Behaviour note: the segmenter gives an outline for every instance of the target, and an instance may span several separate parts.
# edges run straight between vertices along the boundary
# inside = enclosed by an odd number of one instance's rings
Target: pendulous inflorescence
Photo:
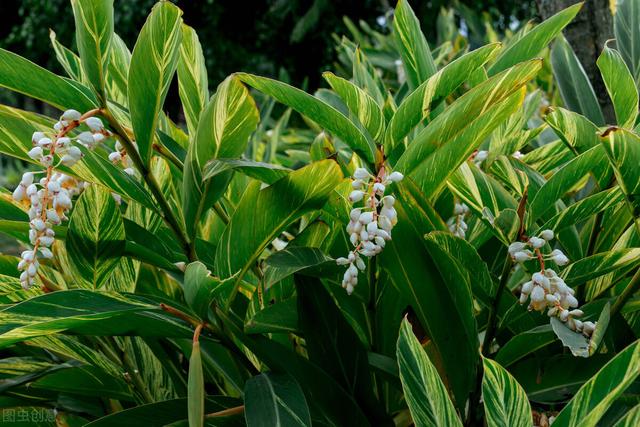
[[[29,240],[33,248],[22,252],[18,268],[21,272],[20,279],[22,287],[27,289],[34,284],[40,265],[37,257],[52,258],[53,254],[50,248],[54,242],[55,233],[52,227],[60,224],[67,219],[66,215],[72,207],[72,198],[82,190],[83,183],[68,175],[54,171],[60,164],[71,168],[84,156],[78,145],[92,149],[111,135],[99,118],[93,116],[98,110],[93,110],[84,114],[74,110],[66,110],[54,125],[52,131],[47,133],[39,131],[33,133],[32,138],[33,148],[28,152],[28,156],[43,166],[44,170],[24,173],[20,182],[12,194],[14,200],[27,206],[30,220]],[[82,125],[89,129],[73,137],[69,137],[70,131]]]
[[[394,207],[395,199],[392,195],[384,195],[389,184],[403,180],[403,175],[398,172],[387,173],[386,169],[383,165],[375,176],[363,168],[356,169],[353,176],[352,186],[353,190],[349,196],[349,201],[354,204],[362,202],[361,206],[353,208],[350,213],[350,220],[346,228],[347,233],[354,248],[346,257],[341,257],[336,260],[338,265],[348,265],[347,269],[343,276],[342,287],[346,289],[347,293],[351,294],[357,284],[359,271],[367,269],[362,257],[370,258],[380,253],[391,236],[391,230],[397,222],[397,213]]]
[[[569,263],[568,257],[559,249],[555,249],[548,254],[543,254],[541,250],[548,242],[554,239],[554,234],[552,230],[544,230],[537,236],[532,237],[526,242],[514,242],[509,246],[508,251],[513,260],[519,264],[529,260],[538,259],[540,270],[532,274],[531,279],[522,285],[519,303],[523,304],[529,300],[529,310],[544,312],[547,308],[547,316],[556,317],[574,331],[579,332],[588,337],[592,334],[595,329],[596,323],[589,321],[584,322],[578,319],[585,313],[578,308],[579,304],[574,291],[554,270],[545,267],[545,262],[550,260],[560,267]]]

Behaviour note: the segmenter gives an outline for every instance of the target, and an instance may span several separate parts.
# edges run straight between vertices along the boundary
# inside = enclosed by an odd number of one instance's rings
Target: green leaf
[[[140,405],[113,413],[85,425],[88,427],[111,427],[116,425],[120,427],[138,427],[141,425],[168,425],[174,422],[183,420],[188,411],[188,398],[176,399]],[[238,406],[241,402],[237,399],[231,397],[221,396],[207,396],[205,399],[205,409],[207,413],[212,413]]]
[[[633,128],[635,124],[638,113],[638,91],[633,77],[619,52],[606,46],[597,61],[597,64],[608,92],[613,104],[616,116],[617,122],[620,127]]]
[[[267,287],[299,271],[307,268],[320,266],[326,263],[335,262],[334,259],[328,256],[320,249],[311,247],[295,246],[289,246],[283,250],[275,252],[265,260],[267,267],[265,273],[266,285]]]
[[[129,106],[128,97],[128,76],[131,58],[131,53],[123,40],[118,35],[114,33],[111,43],[110,54],[110,59],[108,64],[107,81],[107,92],[109,97],[122,105]]]
[[[491,76],[496,74],[518,63],[529,60],[537,56],[562,30],[567,25],[572,21],[582,7],[582,3],[577,3],[557,13],[541,23],[504,49],[498,57],[493,65],[489,68],[488,73]]]
[[[244,329],[245,333],[250,334],[293,332],[298,332],[298,311],[296,298],[290,298],[283,301],[272,304],[257,312],[245,323]]]
[[[640,211],[640,168],[637,167],[640,162],[640,137],[629,131],[617,128],[611,128],[602,135],[601,140],[609,159],[610,163],[613,168],[619,186],[636,214]]]
[[[113,293],[83,290],[69,290],[43,294],[0,310],[0,348],[35,337],[67,332],[84,335],[125,335],[136,334],[142,336],[183,337],[192,335],[192,330],[183,323],[160,313],[160,306],[146,299],[132,296],[123,296]]]
[[[351,121],[343,114],[325,102],[301,90],[275,80],[244,73],[238,73],[238,78],[247,84],[279,101],[312,120],[335,136],[339,138],[366,161],[374,163],[375,143],[370,139]]]
[[[632,74],[637,86],[640,81],[640,4],[635,0],[625,0],[617,3],[616,11],[614,19],[614,31],[617,47]]]
[[[209,271],[203,263],[197,261],[189,264],[185,270],[184,283],[184,287],[185,299],[188,304],[202,320],[206,320],[209,308],[214,299],[216,294],[226,287],[225,282],[211,276]]]
[[[620,419],[616,423],[613,427],[632,427],[640,425],[640,403],[630,410]]]
[[[389,142],[392,150],[416,125],[431,114],[432,110],[466,80],[470,77],[473,72],[483,65],[499,51],[501,44],[493,43],[479,48],[460,57],[448,64],[409,94],[401,103],[389,122],[386,133],[386,138]]]
[[[514,336],[500,348],[496,356],[496,362],[506,367],[516,362],[531,353],[550,344],[556,340],[556,336],[553,331],[550,325],[542,325],[526,331]]]
[[[407,0],[399,0],[395,8],[393,21],[394,33],[405,70],[410,89],[414,90],[431,76],[436,73],[437,69],[427,42],[425,37],[420,28],[420,24]]]
[[[264,373],[249,379],[246,383],[244,392],[245,416],[248,427],[311,426],[311,418],[305,397],[299,385],[291,375],[270,373]]]
[[[559,107],[557,108],[552,108],[544,118],[557,135],[573,152],[582,153],[594,146],[599,144],[598,133],[598,127],[583,115]]]
[[[76,36],[76,42],[83,71],[104,105],[106,105],[106,77],[110,55],[110,47],[114,29],[113,6],[113,0],[71,0],[75,20]]]
[[[619,269],[630,268],[640,262],[640,248],[622,248],[596,254],[578,260],[567,267],[563,272],[564,279],[568,285],[573,287],[584,283],[595,278]]]
[[[584,176],[588,174],[594,169],[594,165],[602,164],[607,162],[605,153],[601,146],[595,146],[564,165],[552,175],[552,176],[535,194],[528,206],[530,214],[529,220],[532,222],[536,221],[555,205],[555,202],[566,193],[571,190],[581,181]]]
[[[79,57],[72,51],[61,44],[56,38],[56,34],[53,30],[49,30],[50,40],[55,51],[57,60],[71,79],[81,82],[86,81],[83,72]]]
[[[125,233],[123,221],[117,205],[110,192],[95,185],[86,189],[77,200],[70,218],[66,243],[70,258],[77,271],[92,289],[98,289],[103,286],[117,265],[125,247]]]
[[[322,75],[344,102],[354,120],[363,126],[368,131],[369,135],[374,141],[379,141],[384,132],[386,122],[381,109],[373,98],[366,92],[347,80],[337,76],[330,72],[326,72]]]
[[[23,94],[30,97],[47,103],[61,110],[72,108],[84,112],[97,108],[99,104],[95,96],[89,88],[72,80],[56,75],[24,58],[6,50],[0,48],[0,86]]]
[[[600,126],[605,125],[605,120],[593,88],[589,79],[585,71],[571,47],[564,37],[561,34],[556,40],[551,52],[551,63],[554,75],[558,85],[562,99],[567,108],[585,116],[594,123]]]
[[[239,272],[236,282],[236,288],[242,278],[267,246],[274,239],[289,225],[306,213],[322,208],[329,196],[342,179],[339,166],[333,160],[323,160],[309,165],[291,173],[267,188],[260,189],[259,182],[255,182],[246,190],[222,236],[216,252],[215,271],[222,279],[227,278]],[[245,226],[249,223],[254,224],[250,227]]]
[[[210,179],[203,182],[202,174],[205,163],[213,159],[224,158],[233,159],[239,157],[244,151],[250,136],[256,129],[260,117],[256,106],[247,89],[232,75],[226,79],[219,85],[215,95],[211,98],[205,109],[201,114],[194,140],[190,145],[185,163],[183,186],[183,199],[182,204],[188,233],[191,238],[195,237],[199,222],[203,215],[224,192],[232,176],[231,170],[215,175]]]
[[[598,373],[585,383],[558,415],[554,422],[554,427],[577,426],[587,427],[596,426],[611,405],[640,374],[640,341],[636,341],[619,353],[602,368]]]
[[[558,338],[562,341],[563,345],[569,348],[574,357],[589,357],[589,339],[582,334],[569,329],[566,324],[561,321],[556,317],[552,317],[550,320],[553,330]]]
[[[163,0],[155,5],[140,33],[132,54],[128,78],[128,91],[131,120],[139,152],[145,164],[149,164],[152,152],[152,145],[161,110],[177,65],[182,34],[181,29],[181,10],[171,3]]]
[[[190,135],[195,136],[200,115],[204,109],[209,97],[207,71],[201,45],[197,35],[194,29],[186,25],[182,25],[182,42],[180,46],[180,54],[177,66],[179,92],[183,107],[188,130]]]
[[[205,400],[204,385],[204,381],[202,363],[200,348],[200,344],[198,340],[194,338],[189,364],[188,381],[188,413],[189,427],[204,427],[204,404]]]
[[[203,180],[207,180],[225,172],[232,170],[242,173],[251,178],[259,180],[268,184],[271,184],[287,175],[291,170],[276,164],[258,162],[242,159],[213,159],[205,165],[203,173]]]
[[[483,358],[483,367],[484,373],[482,383],[482,394],[485,411],[486,422],[489,427],[530,427],[532,424],[532,417],[531,408],[527,396],[525,392],[512,375],[507,372],[500,364],[487,358]]]
[[[402,385],[406,400],[416,427],[429,426],[463,426],[450,399],[446,389],[437,372],[426,353],[413,333],[411,325],[405,317],[402,323],[397,345],[397,357]]]
[[[399,171],[412,176],[418,185],[428,197],[435,197],[436,191],[446,184],[446,178],[471,154],[487,135],[519,107],[525,95],[521,87],[539,71],[541,63],[538,59],[517,65],[477,86],[458,99],[416,136],[394,167]],[[432,171],[433,166],[438,171]]]

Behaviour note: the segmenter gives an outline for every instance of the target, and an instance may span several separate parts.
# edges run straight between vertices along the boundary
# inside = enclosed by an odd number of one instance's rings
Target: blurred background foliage
[[[292,83],[314,89],[320,84],[321,72],[331,68],[337,59],[333,35],[349,33],[342,17],[347,17],[356,23],[363,21],[377,31],[386,33],[393,2],[384,0],[171,0],[183,9],[185,22],[196,29],[202,42],[212,91],[228,74],[237,71],[246,71],[263,75],[288,79]],[[2,0],[4,24],[0,29],[0,47],[17,52],[44,67],[62,74],[49,43],[49,30],[55,31],[57,39],[67,46],[74,46],[73,18],[68,0]],[[436,42],[437,22],[442,8],[452,8],[457,11],[452,17],[458,25],[463,19],[462,29],[468,29],[472,39],[483,39],[487,21],[499,32],[536,16],[535,2],[516,0],[453,1],[441,0],[411,2],[430,43]],[[155,0],[115,0],[115,29],[132,50],[138,33]],[[24,100],[10,99],[11,103],[23,106]],[[8,94],[4,92],[2,101],[6,103]]]

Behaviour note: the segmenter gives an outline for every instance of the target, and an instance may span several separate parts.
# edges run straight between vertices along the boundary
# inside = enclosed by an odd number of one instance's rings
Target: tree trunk
[[[596,62],[607,40],[613,38],[613,19],[609,5],[609,0],[586,0],[581,10],[573,21],[564,29],[564,34],[584,68],[587,75],[592,85],[607,123],[615,123],[615,117],[613,107],[607,93],[606,88],[597,67]],[[546,19],[565,8],[576,3],[576,0],[536,0],[538,11],[542,19]]]

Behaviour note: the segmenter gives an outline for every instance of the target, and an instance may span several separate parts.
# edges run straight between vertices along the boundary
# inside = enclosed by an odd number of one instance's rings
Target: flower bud
[[[544,300],[545,298],[545,294],[544,289],[540,286],[534,286],[530,295],[533,302],[540,302]]]
[[[59,121],[55,123],[53,127],[55,131],[59,132],[63,130],[63,129],[66,125],[66,122],[62,121]]]
[[[570,294],[569,293],[566,297],[566,301],[569,307],[572,308],[578,307],[579,304],[577,299],[572,295]]]
[[[528,298],[528,294],[524,293],[521,293],[519,299],[520,304],[524,304],[527,300]]]
[[[359,238],[359,235],[356,233],[352,233],[350,236],[350,242],[353,244],[351,245],[357,246]]]
[[[543,239],[536,237],[532,237],[529,239],[529,243],[530,243],[532,247],[537,249],[542,247],[545,245],[546,241]]]
[[[361,180],[368,180],[371,176],[367,170],[363,168],[357,168],[353,174],[354,178]]]
[[[89,146],[89,147],[93,146],[95,142],[93,134],[90,132],[86,131],[81,133],[77,136],[77,141],[83,145]]]
[[[346,265],[350,263],[350,262],[347,258],[341,257],[340,257],[336,259],[336,263],[339,265]]]
[[[525,282],[522,286],[521,292],[526,294],[530,294],[534,286],[532,281]]]
[[[373,187],[374,192],[379,195],[383,195],[386,189],[384,185],[381,183],[375,183]]]
[[[15,189],[12,194],[13,199],[18,202],[22,201],[26,198],[25,187],[22,185],[18,185]]]
[[[44,258],[50,259],[53,258],[53,254],[51,250],[45,247],[40,247],[38,248]]]
[[[104,126],[102,122],[99,118],[95,117],[89,117],[83,122],[94,132],[101,132],[104,128]]]
[[[580,317],[584,315],[584,313],[582,310],[578,309],[574,309],[569,312],[570,315],[574,317]]]
[[[389,180],[392,182],[397,182],[401,181],[404,177],[404,175],[399,172],[395,171],[397,172],[393,172],[388,176],[388,180]]]
[[[474,158],[475,161],[480,162],[481,162],[487,159],[489,154],[489,152],[485,150],[481,150],[477,152]]]
[[[364,271],[366,268],[366,266],[363,260],[359,257],[355,260],[356,265],[359,270]]]
[[[364,182],[361,180],[355,179],[351,184],[351,185],[354,190],[359,190],[363,188]]]
[[[355,190],[351,192],[349,196],[349,201],[353,203],[360,201],[364,196],[365,193],[363,191],[359,190]]]
[[[366,225],[372,222],[373,220],[373,212],[362,212],[359,218],[359,222],[360,222],[365,225]]]
[[[109,154],[108,158],[111,162],[116,163],[121,161],[122,159],[121,153],[116,151]]]
[[[67,121],[68,122],[79,121],[81,117],[81,113],[76,110],[72,109],[69,109],[64,112],[61,117],[61,120]]]
[[[44,133],[40,131],[37,131],[32,134],[32,141],[33,145],[36,145],[41,139],[45,138],[45,134]]]
[[[69,146],[71,143],[71,139],[67,137],[61,137],[57,139],[56,142],[57,147],[61,148],[65,148]]]
[[[49,138],[46,137],[42,138],[38,141],[37,146],[42,148],[45,149],[49,149],[52,143],[52,140]]]
[[[350,211],[350,219],[353,221],[358,221],[360,217],[361,213],[361,209],[355,208]]]
[[[550,286],[550,282],[548,278],[543,274],[541,272],[537,272],[532,275],[532,280],[537,284],[541,286],[546,290],[548,290]]]
[[[552,251],[551,255],[553,260],[557,265],[562,266],[566,265],[569,261],[568,257],[560,250],[556,249]]]
[[[554,236],[554,232],[552,230],[548,229],[545,229],[547,230],[544,230],[540,233],[540,237],[546,241],[550,241],[553,240]]]
[[[569,316],[569,311],[565,309],[562,309],[560,313],[560,320],[564,322],[566,322]]]
[[[42,147],[38,146],[37,146],[33,148],[26,154],[32,159],[37,160],[41,159],[43,155],[43,151]]]
[[[373,221],[366,225],[367,232],[370,234],[374,234],[376,233],[378,229],[377,224],[375,221]]]
[[[515,255],[515,253],[523,251],[526,247],[526,243],[522,242],[514,242],[509,245],[508,250],[509,254],[514,255]]]
[[[382,199],[382,202],[383,206],[390,208],[394,206],[395,202],[395,198],[389,194]]]
[[[520,251],[513,254],[513,257],[516,262],[523,262],[528,260],[532,258],[532,253],[528,250],[523,250],[525,251]]]

